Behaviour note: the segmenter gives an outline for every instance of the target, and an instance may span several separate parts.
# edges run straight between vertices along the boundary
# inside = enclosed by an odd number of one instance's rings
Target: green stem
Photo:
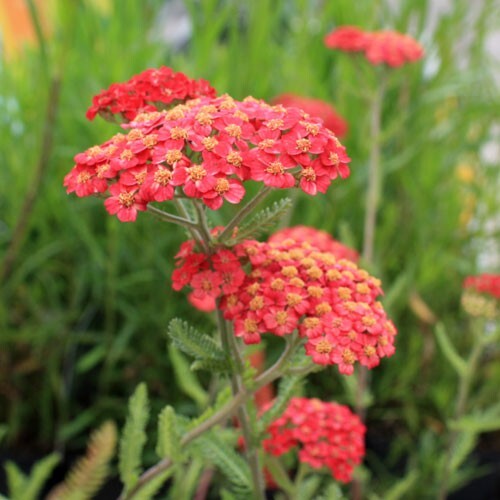
[[[201,435],[215,426],[222,423],[237,413],[240,407],[248,400],[253,397],[254,393],[281,376],[283,366],[293,353],[287,345],[287,354],[284,358],[283,354],[277,362],[264,373],[256,378],[252,388],[243,387],[227,404],[209,418],[201,423],[196,427],[186,433],[181,440],[180,444],[184,447]],[[118,500],[132,500],[137,493],[149,482],[171,466],[172,462],[169,458],[165,458],[144,472],[140,477],[135,487],[126,494],[122,494]]]
[[[254,488],[254,498],[261,500],[265,500],[265,484],[259,459],[258,450],[254,443],[254,433],[246,404],[252,404],[250,399],[238,407],[238,416],[242,430],[243,437],[245,442],[245,449],[248,463],[251,471]],[[229,331],[227,323],[223,316],[223,312],[217,306],[217,318],[222,344],[226,351],[230,353],[235,365],[236,370],[231,375],[231,385],[234,397],[240,392],[246,390],[242,377],[244,369],[244,364],[233,334]]]
[[[187,228],[193,239],[201,250],[202,248],[204,252],[208,253],[208,248],[205,244],[201,234],[199,233],[197,224],[193,222],[182,201],[176,196],[173,200],[177,210],[183,219],[189,221],[194,225]]]
[[[188,229],[197,229],[198,227],[196,223],[186,218],[180,217],[161,210],[151,205],[148,205],[146,210],[159,218],[164,221],[173,223],[184,227]]]
[[[223,242],[230,238],[234,229],[272,190],[269,186],[265,186],[257,193],[255,197],[250,200],[233,218],[227,225],[218,238],[220,242]]]
[[[376,228],[376,219],[382,186],[381,157],[381,146],[380,141],[382,106],[385,89],[384,79],[382,80],[375,93],[372,99],[370,109],[370,146],[369,161],[368,182],[364,228],[363,246],[362,257],[366,264],[370,266],[373,265],[375,232]]]
[[[385,90],[385,80],[383,76],[371,100],[370,107],[370,147],[369,160],[368,183],[366,198],[366,207],[364,225],[362,258],[365,265],[369,267],[373,266],[374,260],[374,248],[377,212],[382,188],[381,155],[381,142],[380,138],[381,132],[382,107]],[[359,370],[355,400],[355,411],[363,422],[366,416],[365,394],[369,384],[369,375],[367,367],[361,366]],[[358,480],[354,480],[351,489],[352,500],[360,500],[363,496],[362,483]]]
[[[481,337],[475,335],[475,343],[467,361],[466,369],[459,379],[459,383],[458,392],[455,404],[455,410],[453,416],[454,420],[459,420],[466,412],[469,395],[474,376],[476,373],[484,347],[484,343]],[[449,481],[453,472],[452,468],[453,454],[456,443],[459,436],[459,431],[455,431],[450,434],[446,451],[446,458],[438,495],[439,500],[445,500],[447,496],[449,488]]]
[[[212,239],[205,211],[199,200],[193,200],[193,204],[196,210],[198,218],[198,225],[204,241],[208,244],[210,243]]]

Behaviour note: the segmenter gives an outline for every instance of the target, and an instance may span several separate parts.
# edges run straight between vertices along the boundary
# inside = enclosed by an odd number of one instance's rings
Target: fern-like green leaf
[[[278,390],[278,395],[273,405],[261,418],[259,422],[259,425],[261,432],[265,431],[269,425],[281,415],[286,408],[290,400],[299,389],[302,382],[302,376],[298,375],[292,375],[281,379]]]
[[[213,338],[200,332],[186,322],[177,318],[170,321],[168,329],[168,334],[175,346],[188,355],[198,360],[202,360],[209,359],[217,361],[224,361],[227,357],[224,352],[217,344]]]
[[[275,202],[270,206],[260,211],[252,218],[247,222],[241,225],[237,232],[236,237],[230,240],[228,244],[233,244],[248,239],[254,239],[263,234],[267,234],[269,232],[277,225],[290,209],[293,204],[291,199],[287,198],[284,198]]]
[[[216,466],[232,485],[235,492],[243,493],[249,496],[252,489],[251,473],[248,465],[244,459],[230,446],[213,431],[206,433],[195,440],[191,445],[200,454],[210,463]]]
[[[141,472],[142,450],[147,438],[145,430],[149,416],[149,405],[146,384],[140,383],[129,401],[129,412],[121,438],[120,442],[119,461],[119,467],[120,477],[125,486],[125,491],[128,492],[136,483]]]
[[[207,371],[213,373],[228,373],[231,368],[230,362],[227,360],[221,360],[206,359],[202,360],[197,360],[193,362],[190,366],[191,370],[196,371],[200,370]]]
[[[14,462],[8,461],[5,465],[5,469],[7,481],[8,488],[11,499],[16,500],[21,498],[27,481],[27,477],[19,468]]]
[[[52,453],[35,464],[25,484],[22,498],[25,500],[35,500],[40,497],[40,492],[48,478],[49,478],[54,469],[60,461],[61,456],[57,453]]]
[[[78,460],[71,468],[63,483],[55,487],[48,495],[47,500],[91,500],[101,487],[109,473],[109,464],[114,455],[117,441],[117,432],[115,424],[111,420],[103,423],[100,428],[93,432],[88,443],[86,455]]]
[[[169,357],[175,373],[177,385],[183,392],[194,400],[201,409],[206,406],[208,402],[208,395],[192,372],[187,361],[180,351],[172,344],[168,346]]]
[[[158,441],[156,450],[159,457],[162,458],[169,457],[174,462],[178,461],[181,456],[181,449],[180,436],[177,427],[176,417],[174,409],[170,406],[166,406],[161,412],[158,419]]]

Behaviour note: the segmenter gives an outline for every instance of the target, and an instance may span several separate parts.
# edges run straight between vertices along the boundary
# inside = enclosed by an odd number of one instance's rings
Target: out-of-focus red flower
[[[282,415],[269,426],[268,431],[269,437],[263,441],[263,447],[269,453],[275,456],[280,456],[294,448],[298,448],[298,459],[314,468],[327,467],[335,479],[345,483],[351,481],[354,467],[362,462],[365,452],[364,438],[366,429],[359,417],[350,411],[348,407],[332,402],[324,402],[318,399],[298,398],[291,398],[289,405]]]
[[[479,293],[489,295],[497,299],[500,299],[500,275],[494,274],[489,274],[485,273],[480,275],[467,277],[464,281],[463,286],[464,289],[470,289]]]
[[[159,68],[152,68],[134,76],[126,82],[113,84],[106,90],[93,97],[92,105],[88,110],[86,115],[89,120],[93,120],[98,113],[106,119],[111,119],[117,115],[126,121],[133,120],[139,113],[164,109],[168,106],[176,105],[191,99],[202,97],[215,97],[216,93],[215,89],[210,86],[209,82],[202,79],[196,80],[191,79],[181,72],[174,72],[171,68],[163,66]]]
[[[417,61],[423,57],[424,51],[420,44],[410,36],[393,31],[372,32],[365,50],[365,54],[368,61],[373,64],[386,64],[392,67],[399,67],[406,63]]]
[[[271,235],[268,241],[271,243],[279,243],[289,239],[295,240],[297,242],[306,242],[323,252],[327,252],[332,254],[338,259],[347,259],[357,263],[359,259],[359,254],[354,250],[344,245],[333,238],[330,234],[325,231],[317,229],[313,227],[300,225],[283,229],[278,231]]]
[[[424,54],[423,47],[414,39],[408,35],[389,30],[381,31],[368,32],[352,26],[343,26],[326,35],[324,40],[325,44],[328,48],[341,50],[349,52],[363,52],[366,58],[373,65],[386,64],[391,67],[398,67],[410,62],[414,62],[422,58]]]
[[[494,319],[500,316],[500,275],[496,274],[482,274],[475,276],[470,276],[465,279],[463,285],[464,291],[461,298],[461,303],[464,309],[469,315],[479,317],[490,319]]]
[[[350,52],[356,52],[363,51],[366,47],[368,39],[368,33],[357,27],[353,26],[341,26],[325,36],[324,42],[327,47],[333,49],[337,49]]]
[[[345,136],[348,130],[348,124],[338,113],[333,106],[326,102],[318,99],[300,96],[289,93],[285,93],[276,97],[271,101],[275,104],[280,104],[287,107],[296,107],[301,109],[312,116],[316,116],[322,119],[326,127],[339,137]]]

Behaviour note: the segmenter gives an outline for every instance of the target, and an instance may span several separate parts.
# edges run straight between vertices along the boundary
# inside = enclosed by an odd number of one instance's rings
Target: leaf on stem
[[[168,334],[175,346],[190,356],[198,360],[210,360],[224,364],[227,360],[227,357],[223,350],[217,344],[213,338],[206,334],[200,332],[185,321],[175,318],[169,323]]]
[[[284,198],[275,202],[269,207],[267,207],[259,212],[247,222],[243,224],[238,230],[235,238],[233,238],[228,242],[231,244],[248,239],[253,239],[263,234],[267,233],[275,227],[291,208],[293,204],[291,198]]]
[[[435,329],[436,337],[439,345],[442,351],[446,358],[460,376],[464,376],[467,369],[467,365],[464,359],[458,354],[449,337],[442,323],[438,323]]]
[[[236,451],[214,432],[207,432],[195,440],[191,446],[196,449],[197,453],[202,455],[208,462],[216,466],[232,485],[232,493],[239,495],[246,495],[249,499],[252,488],[251,472],[248,465],[242,457]]]
[[[109,463],[114,456],[117,439],[117,432],[114,422],[107,421],[91,435],[88,443],[86,455],[79,459],[71,468],[63,483],[55,487],[48,495],[48,500],[83,500],[92,499],[106,479],[109,473]]]
[[[204,408],[208,402],[208,395],[192,372],[188,362],[179,350],[173,345],[169,345],[168,350],[169,356],[179,389],[194,400],[200,408]]]
[[[161,412],[158,418],[158,441],[156,449],[158,456],[162,459],[166,457],[170,458],[174,462],[179,461],[181,457],[181,448],[180,437],[177,426],[175,411],[171,406],[166,406]]]
[[[278,394],[272,407],[266,412],[262,416],[259,421],[259,428],[261,432],[264,432],[270,424],[280,416],[285,410],[290,400],[298,391],[302,383],[302,377],[299,375],[292,375],[281,379],[278,390]]]
[[[129,412],[120,441],[119,466],[120,477],[125,486],[125,493],[133,488],[137,482],[141,472],[142,450],[147,438],[145,430],[149,417],[149,405],[146,384],[140,383],[129,401]]]

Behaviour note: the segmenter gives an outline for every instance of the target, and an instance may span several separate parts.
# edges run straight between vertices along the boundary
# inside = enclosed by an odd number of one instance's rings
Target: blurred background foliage
[[[375,87],[375,72],[368,67],[358,74],[350,56],[324,48],[323,36],[337,25],[352,24],[368,29],[394,29],[411,34],[424,44],[427,54],[423,62],[392,71],[383,110],[383,195],[379,212],[373,273],[382,279],[386,296],[384,302],[399,330],[396,354],[372,372],[372,404],[368,411],[369,451],[367,464],[374,473],[373,491],[381,492],[408,468],[419,466],[423,476],[431,474],[432,456],[443,436],[456,391],[456,376],[437,346],[433,329],[438,321],[444,323],[458,351],[466,354],[472,342],[459,303],[463,277],[481,271],[498,272],[498,151],[494,147],[499,138],[498,62],[485,48],[499,25],[499,2],[458,0],[453,2],[278,0],[188,0],[184,2],[100,0],[2,2],[3,53],[0,69],[0,284],[0,421],[6,430],[4,447],[35,452],[80,449],[90,429],[109,417],[123,423],[127,399],[139,381],[147,382],[154,409],[169,403],[182,412],[194,412],[197,406],[174,381],[175,375],[166,347],[165,328],[172,317],[188,318],[206,328],[206,318],[192,311],[182,294],[172,292],[169,282],[175,252],[185,236],[179,228],[164,225],[142,214],[136,224],[122,224],[105,213],[101,200],[69,197],[61,185],[75,154],[110,137],[117,129],[99,119],[89,124],[84,116],[94,94],[147,68],[167,65],[194,78],[206,78],[221,93],[270,99],[284,91],[331,101],[350,126],[344,141],[352,160],[352,176],[315,198],[297,194],[289,223],[314,225],[359,250],[362,242],[367,174],[369,119],[363,95]],[[305,390],[310,395],[352,403],[352,385],[330,369],[311,376]],[[499,363],[482,364],[474,397],[480,402],[498,399]],[[14,22],[26,22],[16,35],[8,11],[12,4],[22,4]],[[499,349],[488,352],[490,362],[500,360]],[[498,433],[487,436],[500,450]]]

